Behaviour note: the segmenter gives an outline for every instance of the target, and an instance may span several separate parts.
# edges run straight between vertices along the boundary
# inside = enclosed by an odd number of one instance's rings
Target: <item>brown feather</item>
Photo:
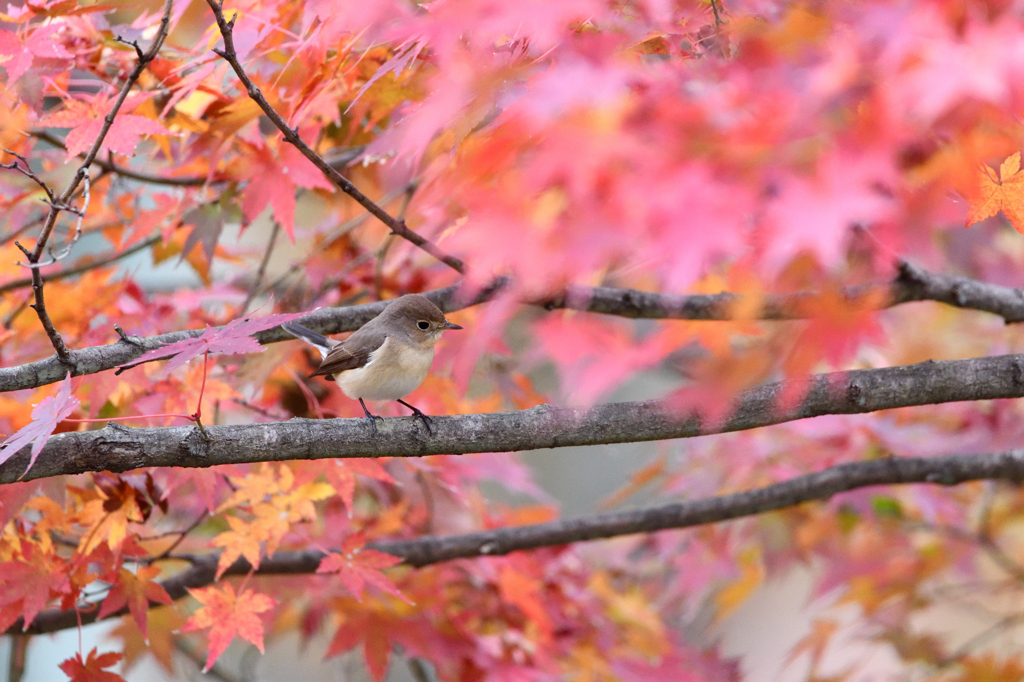
[[[382,345],[387,337],[386,333],[373,323],[377,318],[375,318],[354,333],[347,339],[330,350],[318,369],[311,376],[321,375],[326,376],[333,375],[349,370],[357,369],[366,365],[369,361],[370,355]]]

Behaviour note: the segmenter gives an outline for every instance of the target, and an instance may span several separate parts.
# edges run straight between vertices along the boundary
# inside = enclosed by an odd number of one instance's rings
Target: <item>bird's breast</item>
[[[363,367],[338,373],[335,378],[344,393],[349,397],[355,399],[380,400],[397,400],[409,394],[421,384],[430,368],[434,355],[433,346],[425,349],[397,342],[389,336],[379,349],[370,354],[369,361]]]

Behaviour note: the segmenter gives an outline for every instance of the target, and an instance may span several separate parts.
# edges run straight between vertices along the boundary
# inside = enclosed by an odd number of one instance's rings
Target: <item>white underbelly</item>
[[[406,346],[394,347],[392,339],[388,338],[378,350],[371,354],[369,362],[361,368],[337,373],[334,379],[349,398],[371,400],[397,400],[409,394],[421,384],[429,370],[434,356],[434,347],[423,350]]]

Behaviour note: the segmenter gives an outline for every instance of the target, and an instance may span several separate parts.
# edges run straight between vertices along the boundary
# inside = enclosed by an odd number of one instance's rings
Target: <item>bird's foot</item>
[[[378,434],[378,430],[376,424],[376,419],[384,419],[381,417],[377,416],[370,413],[362,399],[358,399],[364,411],[365,417],[370,423],[372,429],[372,433],[375,438]]]
[[[430,417],[414,406],[400,399],[396,401],[412,410],[413,416],[420,419],[426,428],[429,435],[433,435],[431,426],[432,420]]]

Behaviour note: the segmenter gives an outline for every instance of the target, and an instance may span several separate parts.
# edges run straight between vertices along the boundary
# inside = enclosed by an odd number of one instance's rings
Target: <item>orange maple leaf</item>
[[[253,568],[258,569],[260,562],[260,541],[267,539],[266,535],[258,524],[250,524],[236,517],[228,516],[227,521],[231,528],[219,534],[212,540],[211,544],[225,548],[219,557],[216,577],[218,578],[240,557],[245,557]]]
[[[222,588],[216,586],[188,591],[203,605],[188,619],[181,632],[192,632],[209,628],[208,641],[208,655],[204,668],[205,673],[226,649],[235,635],[239,636],[253,644],[263,653],[263,625],[257,614],[267,611],[275,606],[275,601],[268,596],[251,590],[244,590],[236,595],[232,585],[225,583]]]
[[[101,619],[127,605],[142,635],[146,638],[147,628],[147,613],[151,601],[167,605],[174,602],[163,587],[152,580],[161,572],[157,566],[139,567],[137,574],[124,569],[120,569],[117,582],[111,589],[101,606],[99,615]]]
[[[1001,211],[1017,231],[1024,234],[1024,174],[1020,173],[1021,154],[1018,152],[1006,158],[1000,166],[998,178],[994,178],[994,173],[989,167],[983,166],[978,175],[979,191],[977,195],[969,199],[969,213],[964,227],[968,227]]]
[[[70,678],[71,682],[124,682],[122,676],[102,669],[112,666],[122,659],[122,653],[108,652],[97,655],[98,650],[94,647],[87,656],[86,660],[83,661],[80,653],[66,660],[59,664],[60,669]]]

